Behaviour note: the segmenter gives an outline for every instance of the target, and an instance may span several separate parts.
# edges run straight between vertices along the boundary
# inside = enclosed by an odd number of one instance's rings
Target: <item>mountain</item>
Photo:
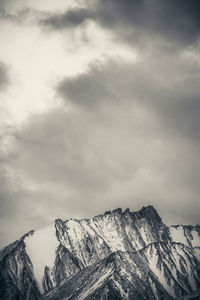
[[[200,225],[190,226],[176,225],[168,227],[164,224],[157,212],[151,205],[133,213],[128,209],[123,212],[120,208],[89,219],[69,219],[65,221],[58,219],[49,226],[43,229],[29,232],[20,239],[9,245],[0,251],[0,300],[32,300],[39,299],[44,300],[85,299],[89,300],[96,299],[153,299],[157,300],[184,299],[200,299]]]

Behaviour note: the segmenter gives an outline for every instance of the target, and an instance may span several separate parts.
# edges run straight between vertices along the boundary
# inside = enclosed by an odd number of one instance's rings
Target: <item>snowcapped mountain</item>
[[[200,226],[187,226],[177,225],[169,227],[165,226],[157,212],[151,205],[133,213],[128,209],[123,212],[120,208],[89,219],[78,220],[72,219],[65,221],[58,219],[52,224],[46,228],[30,232],[17,241],[2,249],[0,253],[0,299],[10,300],[41,299],[45,300],[84,299],[142,299],[194,299],[198,299],[200,286]]]

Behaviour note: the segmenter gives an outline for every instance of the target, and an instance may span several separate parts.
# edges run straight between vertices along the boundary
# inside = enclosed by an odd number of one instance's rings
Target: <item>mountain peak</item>
[[[170,300],[183,295],[192,294],[200,285],[200,228],[196,226],[174,226],[168,227],[164,224],[155,208],[150,205],[132,213],[128,207],[124,212],[120,207],[89,219],[77,219],[71,218],[65,221],[58,219],[48,227],[30,232],[17,241],[0,251],[0,299],[5,300],[18,299],[23,300],[28,299],[32,300],[37,299],[59,300],[70,299],[85,299],[89,300],[96,299],[147,299]]]
[[[117,208],[118,209],[114,209],[112,212],[112,213],[121,214],[122,214],[122,208]]]
[[[162,220],[157,211],[152,205],[148,205],[150,206],[143,207],[138,211],[135,213],[150,220],[160,222],[158,223],[162,223]]]
[[[140,212],[146,214],[150,213],[153,214],[151,213],[155,214],[154,213],[158,214],[157,210],[151,205],[147,205],[149,206],[144,206],[137,212]]]

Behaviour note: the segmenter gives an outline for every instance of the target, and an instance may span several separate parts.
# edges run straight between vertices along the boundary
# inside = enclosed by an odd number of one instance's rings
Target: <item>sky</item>
[[[88,218],[119,207],[123,209],[129,208],[134,211],[151,204],[155,207],[166,224],[199,224],[200,196],[200,83],[200,0],[68,0],[0,0],[0,211],[0,247],[4,246],[31,230],[46,226],[58,218],[65,220],[69,218]]]

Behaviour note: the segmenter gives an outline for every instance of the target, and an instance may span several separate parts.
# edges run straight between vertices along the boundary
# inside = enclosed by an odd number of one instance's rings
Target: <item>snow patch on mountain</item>
[[[191,241],[192,245],[192,247],[200,247],[200,236],[198,232],[194,229],[191,231],[191,234],[193,238]]]
[[[172,239],[174,242],[178,242],[183,244],[187,246],[188,246],[188,242],[184,233],[184,231],[183,226],[173,226],[171,227],[170,228],[170,232]]]
[[[33,234],[26,237],[24,241],[26,246],[26,251],[30,258],[33,265],[33,268],[40,292],[43,293],[44,291],[43,284],[42,284],[44,273],[44,271],[46,266],[52,268],[53,268],[56,256],[56,250],[59,245],[59,242],[57,238],[56,233],[55,225],[53,222],[51,225],[43,229],[35,231]]]
[[[159,256],[157,251],[158,250],[154,248],[153,245],[148,249],[148,255],[145,257],[148,257],[148,262],[149,266],[152,271],[157,277],[159,281],[167,292],[173,297],[175,298],[175,296],[176,296],[174,291],[174,287],[170,285],[166,278],[164,274],[164,268],[161,267],[160,269],[158,266],[158,262]]]
[[[197,229],[197,225],[196,227],[179,225],[174,225],[170,227],[169,226],[170,233],[172,240],[173,241],[177,243],[181,243],[187,246],[192,247],[200,247],[200,230]]]

